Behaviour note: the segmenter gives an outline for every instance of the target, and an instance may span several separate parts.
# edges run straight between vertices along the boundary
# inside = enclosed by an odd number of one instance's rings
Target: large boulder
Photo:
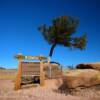
[[[80,64],[75,67],[78,69],[92,69],[99,70],[100,72],[100,62],[95,62],[97,63],[86,63]]]
[[[62,77],[62,69],[60,65],[55,63],[51,63],[50,65],[51,65],[51,78],[53,79]],[[44,66],[45,77],[48,79],[50,76],[50,67],[49,68],[48,63],[45,63]]]
[[[82,86],[82,87],[86,87],[95,85],[100,84],[100,71],[91,69],[83,69],[85,70],[79,69],[75,69],[77,70],[71,70],[67,71],[66,75],[63,77],[63,83],[67,85],[68,88],[74,88]]]

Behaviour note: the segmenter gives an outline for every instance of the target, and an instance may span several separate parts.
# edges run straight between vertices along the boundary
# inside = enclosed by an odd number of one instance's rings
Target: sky
[[[77,17],[80,21],[80,24],[75,34],[76,36],[80,36],[84,33],[86,32],[87,34],[87,45],[85,50],[83,51],[77,50],[79,49],[71,50],[67,47],[59,46],[59,45],[55,48],[54,53],[52,57],[52,61],[54,61],[58,62],[62,65],[66,66],[67,65],[74,65],[74,66],[81,63],[96,62],[100,62],[100,28],[99,30],[100,22],[100,1],[98,0],[0,0],[0,66],[2,66],[8,68],[17,68],[18,61],[14,58],[14,55],[18,53],[22,53],[24,55],[38,56],[41,55],[48,57],[51,45],[48,44],[45,40],[42,35],[38,30],[38,27],[43,24],[45,24],[50,25],[53,18],[60,16],[73,16]]]

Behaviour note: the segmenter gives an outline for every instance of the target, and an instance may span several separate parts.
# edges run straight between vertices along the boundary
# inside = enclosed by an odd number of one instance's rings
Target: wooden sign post
[[[39,67],[40,71],[40,86],[44,86],[45,84],[45,75],[43,74],[45,74],[43,69],[44,65],[43,64],[43,60],[46,60],[48,58],[41,56],[24,56],[21,54],[15,56],[19,61],[18,67],[18,71],[17,76],[15,81],[15,85],[14,89],[17,90],[21,88],[21,84],[22,82],[21,78],[22,76],[23,68],[22,67],[24,66],[22,66],[24,62],[23,63],[23,59],[27,59],[30,60],[28,59],[35,60],[40,60],[40,69]],[[33,62],[29,62],[27,63],[31,63]],[[25,66],[27,67],[29,66]],[[25,65],[25,64],[24,63],[24,65]],[[27,69],[28,69],[29,68],[27,68]]]
[[[43,63],[44,62],[40,61],[40,86],[44,86],[45,85],[45,81],[44,83],[45,80],[45,77],[43,69]]]
[[[21,80],[22,68],[21,63],[22,65],[22,60],[19,60],[18,69],[18,71],[17,76],[15,81],[15,85],[14,89],[17,90],[21,88]]]

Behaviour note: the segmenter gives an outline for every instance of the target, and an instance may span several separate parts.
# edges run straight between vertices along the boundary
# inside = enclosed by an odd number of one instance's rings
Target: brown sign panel
[[[40,63],[38,62],[22,62],[22,75],[27,75],[31,76],[36,75],[40,75]]]

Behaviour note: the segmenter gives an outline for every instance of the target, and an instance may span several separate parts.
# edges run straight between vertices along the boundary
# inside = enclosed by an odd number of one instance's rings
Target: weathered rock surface
[[[56,64],[50,64],[51,66],[51,78],[53,79],[62,77],[62,70],[60,66],[61,65],[59,65],[55,63]],[[48,79],[50,76],[50,69],[48,65],[48,63],[45,63],[44,65],[45,77]]]
[[[96,62],[98,63],[86,63],[80,64],[75,67],[78,69],[92,69],[99,70],[100,72],[100,62]]]
[[[70,88],[75,88],[81,86],[86,87],[95,85],[100,84],[100,71],[91,69],[83,69],[85,70],[81,69],[76,69],[74,70],[70,70],[65,74],[67,75],[63,77],[63,83],[67,85],[69,89]]]

